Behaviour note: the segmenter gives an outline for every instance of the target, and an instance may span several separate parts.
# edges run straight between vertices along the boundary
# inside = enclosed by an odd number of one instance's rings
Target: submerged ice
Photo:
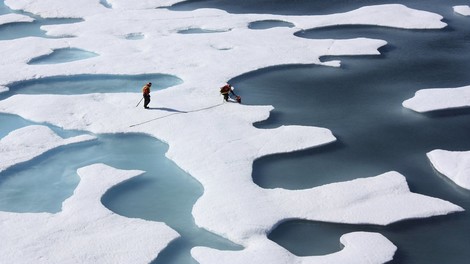
[[[193,207],[194,220],[198,226],[240,244],[244,249],[234,252],[199,247],[192,250],[193,256],[201,263],[257,261],[279,263],[334,263],[347,261],[359,263],[366,258],[372,263],[383,263],[393,258],[396,247],[382,235],[374,233],[348,233],[340,241],[346,248],[330,256],[299,258],[266,238],[272,228],[287,219],[304,219],[346,223],[366,223],[384,225],[407,219],[422,218],[462,211],[461,207],[439,199],[411,192],[403,176],[393,171],[379,176],[332,184],[304,190],[264,189],[254,184],[251,175],[253,161],[263,156],[321,146],[337,140],[332,132],[325,128],[302,126],[283,126],[271,129],[257,129],[252,124],[268,118],[273,107],[222,104],[217,89],[225,81],[242,73],[274,65],[313,63],[339,66],[339,60],[323,64],[319,58],[326,55],[377,55],[386,42],[378,39],[358,38],[341,40],[329,39],[309,40],[296,37],[294,33],[302,29],[342,24],[361,24],[414,29],[445,28],[441,15],[412,9],[401,5],[366,6],[346,13],[316,16],[238,15],[214,9],[205,9],[188,12],[176,12],[160,8],[179,1],[144,1],[137,4],[127,0],[77,2],[72,0],[61,1],[5,0],[10,7],[45,17],[70,17],[84,19],[80,23],[42,26],[49,36],[76,36],[56,39],[33,38],[35,45],[30,45],[31,37],[0,42],[0,53],[5,63],[0,66],[0,87],[7,87],[16,82],[50,77],[101,74],[150,74],[159,72],[179,77],[183,82],[170,89],[152,91],[154,108],[145,112],[135,106],[140,97],[140,93],[31,94],[14,94],[0,102],[0,112],[15,114],[32,121],[50,123],[66,129],[75,129],[97,133],[146,133],[169,144],[168,157],[202,184],[205,192]],[[80,183],[72,196],[64,202],[62,211],[57,213],[25,214],[0,212],[2,240],[9,247],[2,247],[2,255],[10,262],[32,262],[42,258],[45,262],[60,262],[72,258],[72,262],[122,262],[143,263],[152,261],[178,234],[165,224],[119,216],[104,207],[99,201],[106,190],[143,172],[122,170],[103,164],[95,164],[78,169]],[[45,150],[41,144],[21,145],[16,142],[38,139],[30,136],[31,127],[13,132],[15,140],[8,136],[1,140],[12,162],[2,161],[0,165],[8,167],[41,154]],[[101,55],[85,60],[70,61],[65,64],[28,65],[31,59],[58,50],[72,48],[85,50]],[[249,24],[256,21],[284,21],[294,27],[277,27],[264,30],[251,30]],[[195,34],[179,34],[180,29],[210,28],[211,32]],[[38,138],[62,142],[41,128]],[[136,32],[145,38],[128,39]],[[92,247],[86,245],[90,240],[97,241]],[[57,145],[49,144],[47,150]],[[7,52],[13,48],[19,52]]]

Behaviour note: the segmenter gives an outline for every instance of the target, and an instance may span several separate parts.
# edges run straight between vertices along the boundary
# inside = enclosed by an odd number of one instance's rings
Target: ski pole
[[[136,106],[136,107],[140,104],[143,99],[143,97],[142,97]]]

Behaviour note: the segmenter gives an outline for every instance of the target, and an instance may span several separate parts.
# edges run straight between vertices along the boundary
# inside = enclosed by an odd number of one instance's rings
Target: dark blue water
[[[256,21],[249,23],[248,28],[256,30],[262,30],[277,27],[290,27],[288,28],[294,27],[294,24],[288,22],[277,20],[262,20],[260,21]]]
[[[419,114],[400,106],[403,101],[413,96],[416,90],[435,87],[456,87],[470,84],[468,66],[470,62],[470,18],[454,14],[448,1],[432,1],[435,5],[411,2],[408,6],[419,6],[442,14],[449,25],[445,30],[404,30],[365,26],[339,26],[298,32],[296,36],[308,38],[345,38],[366,37],[384,39],[390,43],[380,51],[384,54],[380,56],[342,57],[343,65],[339,69],[317,66],[294,66],[274,67],[241,76],[232,80],[246,104],[273,104],[276,109],[268,120],[257,124],[261,128],[274,127],[287,124],[295,124],[328,127],[339,141],[323,147],[294,153],[269,156],[256,160],[253,170],[253,180],[263,188],[274,188],[303,189],[334,182],[377,175],[390,170],[395,170],[405,175],[412,191],[444,199],[464,207],[468,211],[454,215],[397,223],[386,227],[343,225],[305,221],[289,221],[276,228],[268,237],[299,256],[328,254],[339,250],[339,236],[345,233],[360,230],[380,232],[399,247],[393,263],[469,263],[470,254],[470,191],[462,189],[435,171],[425,156],[426,152],[439,148],[450,150],[470,150],[470,109],[437,111],[426,114]],[[339,58],[325,57],[324,61]]]
[[[178,33],[183,34],[201,34],[214,33],[219,33],[228,31],[226,30],[213,30],[209,29],[195,28],[188,28],[190,29],[179,30]]]
[[[180,11],[187,11],[202,8],[217,8],[225,10],[231,13],[235,13],[242,14],[247,13],[292,15],[305,14],[313,15],[316,14],[323,14],[345,12],[364,6],[369,5],[386,4],[395,3],[401,1],[379,0],[331,0],[327,1],[319,0],[297,0],[293,1],[285,0],[254,0],[250,1],[246,0],[239,1],[227,0],[188,0],[174,5],[169,9]]]

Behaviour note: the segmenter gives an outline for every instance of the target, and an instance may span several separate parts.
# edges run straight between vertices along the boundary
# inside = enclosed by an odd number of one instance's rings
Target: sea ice
[[[29,16],[17,14],[12,13],[10,14],[0,15],[0,25],[2,25],[19,22],[32,22],[35,20]]]
[[[440,15],[412,9],[402,5],[385,5],[365,7],[345,13],[314,16],[288,16],[249,14],[241,15],[214,9],[203,9],[187,12],[178,12],[155,8],[179,1],[152,1],[108,0],[113,8],[106,8],[96,0],[5,0],[7,6],[47,17],[72,17],[85,19],[79,23],[42,26],[49,36],[76,36],[72,38],[50,39],[32,37],[0,42],[0,85],[7,87],[12,82],[54,76],[69,76],[83,74],[141,74],[158,72],[180,77],[183,83],[168,90],[152,91],[151,110],[134,107],[141,98],[139,93],[67,95],[14,95],[0,102],[0,112],[11,113],[39,122],[48,122],[66,129],[77,129],[98,133],[144,132],[169,144],[167,156],[204,185],[204,195],[194,204],[193,213],[197,225],[243,245],[245,249],[236,253],[198,248],[192,251],[200,262],[217,263],[221,259],[229,261],[260,259],[276,263],[316,261],[334,263],[341,260],[362,261],[370,256],[375,264],[389,260],[396,248],[380,234],[354,233],[343,235],[344,250],[324,257],[301,258],[293,256],[267,239],[266,234],[282,221],[294,218],[336,222],[386,224],[406,219],[446,214],[463,210],[452,203],[410,192],[403,176],[393,172],[375,177],[295,191],[280,189],[266,190],[254,184],[251,177],[253,161],[265,155],[299,150],[327,144],[335,140],[333,133],[325,128],[298,126],[283,126],[272,129],[256,129],[252,123],[268,119],[272,106],[248,106],[222,102],[217,89],[229,79],[247,72],[275,65],[322,63],[319,58],[325,55],[366,55],[379,54],[378,49],[387,43],[383,40],[362,38],[342,40],[328,39],[314,40],[295,37],[294,32],[311,28],[338,25],[360,24],[404,28],[442,28],[446,26]],[[116,262],[127,263],[148,262],[177,235],[164,224],[120,217],[105,209],[98,201],[106,189],[139,173],[135,171],[122,171],[103,165],[94,165],[80,170],[81,181],[73,196],[64,202],[63,211],[57,214],[26,214],[0,213],[2,241],[6,246],[1,249],[2,258],[10,262],[60,262],[71,256],[75,262]],[[93,58],[56,65],[27,65],[28,60],[65,48],[77,48],[101,55]],[[252,21],[280,20],[292,23],[294,27],[279,27],[266,30],[251,30],[248,26]],[[189,28],[213,29],[221,32],[206,34],[178,34],[180,30]],[[130,41],[121,37],[137,31],[146,38]],[[217,261],[212,262],[211,256],[218,256]],[[327,65],[340,66],[336,61]]]
[[[460,6],[455,6],[453,7],[454,11],[455,12],[462,15],[466,16],[470,16],[470,6],[466,5],[458,5]]]
[[[79,23],[41,26],[49,36],[77,36],[73,38],[51,39],[34,38],[35,45],[30,45],[32,38],[19,39],[0,43],[0,54],[5,63],[1,70],[0,85],[6,86],[11,82],[38,78],[45,76],[88,74],[136,74],[161,72],[177,76],[185,80],[184,89],[197,90],[203,97],[211,87],[216,87],[231,78],[250,71],[274,65],[315,63],[322,64],[318,58],[325,55],[372,55],[380,53],[376,50],[387,43],[382,40],[366,39],[334,40],[312,40],[295,37],[294,33],[303,29],[336,25],[360,24],[404,28],[441,28],[446,26],[440,15],[408,8],[402,5],[384,5],[365,7],[350,12],[320,16],[291,16],[248,14],[230,14],[222,10],[210,9],[201,9],[189,12],[176,12],[163,9],[108,9],[94,1],[86,0],[91,4],[67,0],[61,1],[43,0],[39,1],[23,0],[14,1],[6,0],[7,5],[37,14],[52,12],[51,16],[79,17],[87,19]],[[68,63],[67,67],[24,66],[31,58],[49,54],[54,50],[63,48],[76,48],[96,53],[99,57],[73,63]],[[247,27],[251,22],[261,20],[281,20],[294,24],[292,28],[281,27],[268,30],[252,30]],[[224,31],[219,33],[207,34],[176,34],[180,30],[190,28],[203,28]],[[145,39],[130,42],[121,37],[134,32],[139,32],[146,36]],[[8,52],[22,46],[22,52]],[[222,49],[213,47],[232,47]],[[221,68],[221,64],[230,66]],[[112,1],[113,6],[120,6]],[[133,1],[127,2],[136,5]]]
[[[304,264],[348,263],[354,264],[369,263],[385,263],[393,259],[393,256],[397,248],[388,240],[382,234],[366,232],[353,232],[341,236],[340,241],[344,246],[342,250],[335,253],[321,256],[298,257],[271,241],[265,239],[261,236],[253,240],[249,247],[243,251],[228,251],[224,252],[212,249],[199,247],[192,249],[192,254],[196,260],[202,263],[222,263],[226,264],[253,263],[270,263],[289,264],[293,263]]]
[[[2,236],[2,247],[0,247],[1,260],[9,263],[150,263],[162,249],[179,236],[176,232],[162,223],[123,217],[112,212],[103,206],[100,201],[103,194],[113,186],[143,173],[142,171],[132,170],[118,170],[103,164],[96,164],[78,169],[80,181],[72,197],[63,202],[62,211],[56,214],[44,213],[16,213],[0,212],[0,232]]]
[[[267,118],[272,107],[238,105],[231,103],[217,104],[209,108],[189,108],[190,104],[173,95],[172,88],[154,92],[160,106],[144,112],[131,103],[139,97],[133,93],[72,95],[15,95],[0,102],[0,111],[17,114],[34,121],[53,123],[67,129],[79,129],[96,133],[137,132],[149,134],[170,144],[167,156],[201,182],[204,187],[204,194],[193,207],[193,214],[198,225],[248,247],[252,242],[253,236],[266,235],[275,226],[285,219],[301,219],[360,224],[366,223],[384,225],[409,218],[421,218],[461,211],[462,208],[442,200],[410,192],[404,177],[394,171],[380,176],[327,185],[305,190],[263,189],[254,184],[251,177],[252,164],[255,159],[269,154],[293,151],[325,144],[336,140],[329,130],[315,127],[283,126],[273,129],[256,129],[252,124]],[[38,111],[15,107],[20,101]],[[168,112],[164,109],[176,109],[180,112]],[[135,123],[131,128],[130,120]]]
[[[82,135],[64,139],[55,134],[51,129],[45,126],[35,125],[18,129],[10,133],[0,140],[0,172],[1,172],[16,164],[30,160],[50,150],[62,146],[87,141],[95,139],[95,137],[90,135]]]
[[[42,0],[38,1],[34,0],[5,0],[5,5],[14,10],[21,10],[29,12],[40,16],[44,18],[80,18],[84,16],[89,15],[96,14],[100,12],[105,12],[107,9],[100,4],[98,0],[82,0],[78,2],[76,1],[64,0],[66,1],[46,0]]]
[[[438,110],[457,108],[470,107],[470,86],[463,86],[465,87],[451,88],[442,88],[426,89],[420,90],[416,92],[414,97],[407,100],[403,102],[403,106],[418,112],[426,112]]]
[[[251,237],[247,234],[267,234],[284,219],[299,219],[354,224],[365,224],[386,225],[402,220],[428,217],[462,211],[462,208],[446,201],[410,192],[404,177],[396,172],[390,172],[374,177],[357,179],[352,181],[329,184],[310,189],[293,191],[292,190],[276,189],[269,190],[252,188],[249,181],[235,180],[236,173],[227,173],[223,176],[225,180],[229,177],[230,187],[219,184],[219,190],[212,187],[217,180],[203,181],[204,186],[208,186],[203,197],[196,204],[193,210],[197,224],[203,225],[209,230],[223,235],[240,244],[250,244]],[[241,198],[237,190],[244,190]],[[215,175],[223,175],[218,170]],[[214,213],[208,214],[204,212],[208,210]],[[233,208],[239,208],[236,213]],[[228,202],[232,206],[227,206]]]
[[[449,151],[437,149],[427,153],[427,156],[436,170],[447,177],[458,185],[466,189],[470,190],[470,151]]]

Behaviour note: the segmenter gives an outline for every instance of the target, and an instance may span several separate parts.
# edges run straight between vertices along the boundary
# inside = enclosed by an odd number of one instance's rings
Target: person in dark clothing
[[[147,109],[149,108],[148,105],[150,102],[151,101],[150,96],[150,88],[152,84],[151,82],[150,82],[143,86],[142,90],[144,101],[144,108]]]

